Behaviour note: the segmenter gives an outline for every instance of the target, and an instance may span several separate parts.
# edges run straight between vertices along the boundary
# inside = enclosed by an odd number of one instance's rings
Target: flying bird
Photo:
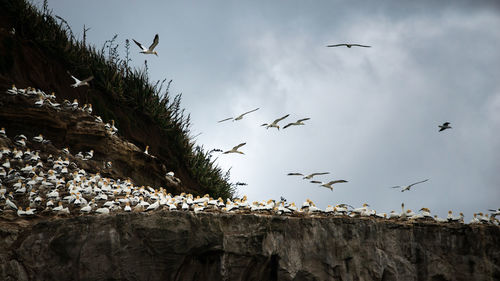
[[[289,114],[288,114],[284,116],[275,120],[270,124],[265,123],[260,126],[266,126],[266,129],[273,127],[277,128],[279,131],[279,126],[276,124],[289,116]]]
[[[219,123],[233,119],[233,121],[237,121],[242,119],[244,116],[245,115],[253,112],[258,110],[260,108],[256,108],[256,109],[251,110],[240,115],[236,117],[235,118],[231,117],[218,121],[218,123]]]
[[[74,84],[71,84],[71,87],[76,88],[76,87],[85,86],[89,86],[89,84],[88,82],[92,80],[94,77],[95,76],[91,76],[81,81],[72,75],[68,72],[68,73],[75,82]]]
[[[308,120],[311,118],[302,118],[304,119],[300,119],[295,122],[290,123],[283,127],[283,129],[285,129],[291,126],[304,125],[306,125],[302,122]]]
[[[295,175],[299,176],[303,176],[303,179],[312,179],[314,176],[321,175],[329,174],[329,172],[321,172],[317,173],[313,173],[306,175],[305,175],[301,173],[288,173],[287,175],[291,176],[295,176]]]
[[[227,151],[223,152],[223,154],[233,153],[237,153],[244,154],[243,152],[239,151],[238,150],[238,149],[246,144],[247,143],[242,143],[238,145],[233,147],[232,149]]]
[[[343,44],[327,45],[327,47],[334,47],[347,46],[345,47],[350,48],[354,46],[357,47],[363,47],[368,48],[372,46],[358,44],[354,44],[342,43]]]
[[[402,188],[401,192],[408,191],[410,191],[410,188],[415,185],[428,181],[430,179],[427,179],[425,180],[413,183],[407,186],[394,186],[391,188]]]
[[[439,131],[439,132],[443,131],[447,129],[451,129],[453,127],[449,126],[450,124],[450,122],[444,122],[443,124],[438,126],[440,128]]]
[[[333,191],[333,186],[331,185],[338,183],[345,183],[349,181],[343,180],[336,180],[325,183],[326,182],[316,181],[314,180],[309,182],[313,183],[320,184],[320,186],[322,186],[328,188]]]
[[[159,42],[159,36],[157,33],[154,38],[154,40],[152,44],[151,44],[149,48],[147,48],[140,43],[138,42],[134,39],[131,39],[143,50],[139,52],[141,53],[146,54],[155,54],[157,57],[158,55],[156,51],[154,51],[154,49],[157,45]]]

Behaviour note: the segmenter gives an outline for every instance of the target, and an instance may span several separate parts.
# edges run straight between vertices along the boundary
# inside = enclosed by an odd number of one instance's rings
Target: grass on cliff
[[[203,191],[214,197],[231,198],[234,194],[236,185],[229,182],[229,171],[225,172],[215,164],[209,152],[194,143],[189,136],[190,118],[181,107],[181,95],[171,96],[169,92],[170,81],[165,85],[166,80],[154,82],[149,80],[147,62],[141,70],[129,67],[130,60],[128,51],[130,46],[129,41],[125,42],[126,53],[124,58],[119,57],[118,46],[115,42],[116,36],[106,42],[100,50],[86,44],[85,31],[81,41],[75,38],[71,29],[65,20],[52,14],[45,0],[40,10],[25,0],[6,1],[1,0],[8,13],[15,16],[15,23],[16,35],[24,38],[28,38],[46,51],[70,65],[72,70],[77,77],[86,77],[94,74],[93,87],[111,96],[114,101],[124,104],[136,111],[149,116],[152,120],[162,131],[170,148],[178,153],[179,160],[184,162],[192,178],[205,189]]]

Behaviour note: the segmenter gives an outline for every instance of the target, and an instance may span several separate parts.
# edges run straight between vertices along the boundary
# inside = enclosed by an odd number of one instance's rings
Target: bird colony
[[[417,212],[405,209],[403,203],[400,212],[380,213],[372,209],[366,204],[357,209],[347,204],[330,205],[323,211],[308,199],[300,205],[289,203],[283,197],[279,200],[266,200],[258,202],[248,202],[246,197],[233,199],[211,198],[208,194],[202,197],[184,193],[173,195],[163,187],[137,186],[129,179],[115,179],[102,176],[98,173],[91,173],[79,167],[80,161],[93,160],[94,150],[78,152],[74,156],[67,147],[61,148],[58,155],[49,154],[45,148],[52,143],[41,134],[28,137],[22,134],[11,137],[3,126],[0,130],[0,173],[0,215],[16,215],[20,217],[55,216],[69,216],[95,214],[103,215],[122,212],[154,212],[159,210],[189,212],[249,213],[259,215],[319,216],[365,217],[384,220],[424,221],[436,223],[464,223],[463,214],[456,216],[450,211],[447,218],[432,216],[430,210],[424,207]],[[14,97],[20,94],[32,102],[33,106],[57,113],[62,110],[83,111],[92,116],[91,105],[79,106],[78,101],[57,103],[55,93],[47,94],[41,90],[32,88],[18,89],[14,85],[3,93]],[[491,214],[476,213],[470,223],[479,224],[499,224],[496,216],[500,216],[500,210],[490,210]],[[317,176],[325,176],[329,172],[318,172],[309,174],[289,173],[290,176],[298,176],[332,190],[334,184],[348,182],[344,180],[325,182],[311,180]],[[116,135],[118,131],[113,122],[104,124],[99,116],[94,116],[96,125],[103,126],[110,135]],[[243,153],[238,150],[244,142],[223,153]],[[171,180],[179,182],[172,171],[164,175]],[[102,159],[106,169],[112,169],[112,162]],[[415,185],[426,181],[422,181],[400,188],[404,191]],[[143,154],[150,156],[147,146]],[[279,121],[275,120],[272,124],[276,126]],[[233,119],[242,118],[243,114]]]
[[[192,212],[250,213],[262,215],[284,215],[366,217],[391,220],[420,221],[443,223],[464,223],[464,216],[461,212],[457,217],[450,210],[446,219],[431,215],[431,211],[424,207],[417,212],[405,208],[403,203],[400,212],[380,213],[365,204],[358,209],[346,204],[331,204],[323,211],[308,199],[299,206],[294,203],[289,203],[282,196],[279,201],[273,199],[249,203],[246,197],[233,199],[211,198],[208,194],[202,197],[184,193],[173,195],[163,187],[137,186],[129,179],[116,179],[104,177],[98,173],[92,174],[79,167],[80,161],[86,161],[94,158],[94,151],[79,152],[73,156],[67,147],[60,149],[59,155],[51,155],[43,148],[51,142],[40,135],[32,136],[30,140],[23,134],[10,138],[5,129],[0,128],[0,143],[5,145],[0,148],[0,214],[15,213],[19,217],[46,216],[54,215],[59,216],[94,214],[107,214],[121,212],[152,212],[160,210]],[[92,116],[92,104],[80,106],[76,99],[72,102],[65,100],[61,103],[57,102],[55,93],[47,94],[41,90],[32,88],[20,89],[14,85],[3,93],[12,96],[20,95],[33,100],[33,106],[57,112],[61,110],[83,111]],[[347,180],[337,179],[324,182],[312,179],[313,177],[328,175],[330,172],[315,172],[308,174],[292,172],[287,176],[297,176],[319,186],[333,190],[333,185],[348,182]],[[490,210],[491,214],[475,213],[470,223],[499,224],[500,209]],[[156,33],[152,44],[147,48],[137,41],[133,40],[141,49],[140,53],[159,55],[154,49],[159,44],[159,37]],[[113,120],[105,125],[99,116],[94,116],[96,124],[104,127],[109,135],[116,135],[118,131]],[[270,129],[274,128],[280,130],[280,122],[289,117],[289,113],[260,126]],[[212,151],[224,154],[244,154],[240,149],[247,143],[241,143],[228,150],[216,149]],[[74,88],[90,85],[93,76],[81,80],[68,73],[76,83],[69,85]],[[259,110],[255,108],[237,116],[223,119],[217,123],[242,120],[245,116]],[[282,127],[284,129],[294,126],[302,126],[311,118],[301,118]],[[326,47],[360,47],[367,48],[372,46],[348,43],[331,45]],[[404,186],[393,186],[403,192],[418,184],[425,183],[427,179]],[[172,171],[164,175],[168,180],[180,183]],[[439,132],[451,128],[450,123],[446,122],[439,126]],[[112,169],[112,162],[101,158],[106,169]],[[143,154],[153,157],[148,150],[147,145]]]

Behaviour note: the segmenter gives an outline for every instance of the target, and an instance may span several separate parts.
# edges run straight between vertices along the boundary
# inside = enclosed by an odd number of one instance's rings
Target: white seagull
[[[334,47],[347,46],[345,47],[350,48],[354,46],[357,47],[363,47],[367,48],[372,47],[367,45],[353,44],[347,43],[343,43],[341,44],[328,45],[325,47]]]
[[[152,44],[151,44],[149,48],[147,48],[140,43],[138,42],[134,39],[132,40],[143,50],[139,52],[141,53],[146,54],[155,54],[157,57],[158,55],[156,51],[153,51],[155,47],[156,47],[159,42],[159,36],[157,33],[154,38],[154,40]]]
[[[439,131],[439,132],[443,131],[447,129],[451,129],[453,127],[449,126],[450,124],[450,122],[444,122],[443,124],[438,126],[440,128]]]
[[[75,82],[74,84],[71,84],[71,87],[76,88],[76,87],[85,86],[89,86],[89,84],[88,82],[92,80],[94,77],[95,76],[91,76],[85,79],[80,81],[80,80],[75,77],[68,72],[68,73]]]
[[[279,125],[278,127],[277,123],[286,118],[290,115],[288,114],[284,116],[275,120],[270,124],[265,123],[260,126],[266,126],[266,129],[273,127],[277,128],[279,131]]]
[[[260,108],[256,108],[256,109],[251,110],[240,115],[236,117],[235,118],[231,117],[218,121],[218,123],[219,123],[233,119],[233,121],[237,121],[242,119],[244,116],[245,115],[253,112],[258,110]]]
[[[321,184],[319,185],[328,188],[333,191],[333,186],[331,185],[338,183],[345,183],[349,181],[343,180],[336,180],[325,183],[320,181],[314,181],[314,180],[309,182],[314,183]]]
[[[301,173],[289,173],[286,175],[292,176],[296,175],[299,176],[303,176],[303,179],[311,179],[315,176],[320,175],[325,175],[330,173],[328,172],[321,172],[317,173],[312,173],[308,175],[305,175]]]
[[[300,119],[295,122],[290,123],[283,127],[283,129],[286,129],[287,127],[301,125],[306,125],[302,122],[308,120],[311,118],[302,118],[304,119]]]
[[[238,145],[233,147],[232,149],[227,151],[223,152],[223,154],[233,153],[237,153],[244,154],[243,152],[239,151],[238,152],[238,148],[239,148],[245,145],[247,143],[242,143]]]
[[[415,185],[418,184],[428,181],[430,179],[425,179],[427,180],[424,180],[417,182],[411,184],[407,186],[394,186],[391,188],[402,188],[401,192],[408,191],[410,191],[410,188]]]

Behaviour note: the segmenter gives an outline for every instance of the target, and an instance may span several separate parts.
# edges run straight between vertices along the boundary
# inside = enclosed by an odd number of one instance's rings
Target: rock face
[[[27,220],[0,221],[0,280],[382,280],[386,281],[393,280],[500,280],[500,230],[498,226],[422,223],[409,223],[335,217],[287,217],[247,214],[193,213],[163,211],[152,214],[137,213],[106,216],[83,216],[71,218],[38,218]]]

